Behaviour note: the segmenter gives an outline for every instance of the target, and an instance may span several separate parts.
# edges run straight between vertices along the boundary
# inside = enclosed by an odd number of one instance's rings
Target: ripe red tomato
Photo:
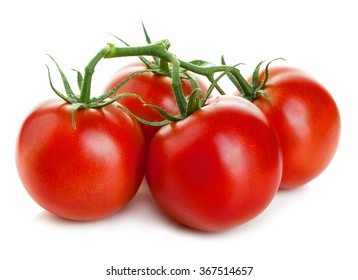
[[[113,96],[123,93],[134,93],[140,95],[146,103],[158,106],[163,109],[168,113],[172,115],[177,115],[179,112],[171,85],[172,81],[170,77],[158,75],[151,72],[147,72],[137,76],[122,86]],[[148,121],[162,121],[165,119],[155,110],[147,106],[143,106],[143,103],[135,97],[126,97],[119,100],[118,101],[137,116]],[[147,69],[144,63],[140,62],[136,62],[119,68],[110,79],[108,83],[105,87],[105,92],[109,91],[122,82],[135,72]],[[161,127],[155,126],[151,126],[141,123],[141,126],[146,140],[150,142],[153,136]],[[190,96],[192,89],[189,79],[182,79],[182,88],[184,96]],[[200,88],[206,91],[207,87],[204,82],[198,79]]]
[[[283,154],[283,177],[281,183],[280,188],[285,189],[295,188],[304,185],[322,173],[331,161],[336,151],[339,142],[341,125],[339,112],[335,102],[330,94],[323,86],[302,70],[289,67],[271,67],[269,70],[269,79],[264,89],[271,100],[272,104],[263,96],[258,97],[254,102],[261,110],[271,122],[277,131],[281,143]],[[260,74],[261,81],[265,75],[263,69]]]
[[[128,115],[116,105],[112,104],[101,109],[78,109],[75,114],[76,128],[71,125],[72,106],[60,99],[46,101],[38,106],[25,120],[19,133],[16,151],[16,160],[18,172],[24,186],[33,199],[41,206],[47,210],[63,218],[74,220],[93,220],[103,218],[112,214],[128,203],[136,193],[144,176],[145,146],[144,138],[138,122]]]
[[[282,167],[280,146],[275,131],[260,110],[250,102],[241,98],[225,96],[220,96],[209,100],[208,104],[183,120],[162,127],[153,138],[149,150],[146,171],[146,176],[150,190],[155,199],[164,211],[175,220],[189,227],[206,231],[218,231],[231,228],[247,221],[255,217],[267,207],[276,193],[281,179]]]

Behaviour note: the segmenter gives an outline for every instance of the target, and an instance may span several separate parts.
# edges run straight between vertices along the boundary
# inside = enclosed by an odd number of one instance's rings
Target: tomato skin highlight
[[[340,115],[336,103],[330,94],[323,86],[302,70],[290,67],[277,66],[269,68],[269,79],[264,89],[272,102],[271,105],[266,98],[262,96],[254,100],[254,104],[260,108],[271,122],[277,131],[281,143],[283,154],[283,176],[280,187],[282,189],[292,189],[306,184],[322,173],[330,163],[337,149],[340,137],[341,124]],[[262,70],[259,77],[263,79],[264,73]]]
[[[249,102],[241,98],[225,96],[211,99],[208,105],[181,121],[162,127],[154,137],[150,145],[146,170],[146,178],[151,192],[162,209],[172,218],[185,226],[204,231],[221,231],[237,226],[257,216],[267,207],[275,195],[281,179],[282,169],[282,163],[281,152],[276,133],[260,110]]]
[[[114,213],[123,207],[133,198],[139,187],[144,175],[145,149],[144,137],[138,122],[121,110],[115,103],[101,109],[80,109],[75,112],[76,129],[72,125],[71,119],[72,109],[71,105],[61,100],[56,99],[44,102],[34,109],[25,120],[19,132],[16,149],[16,162],[19,175],[25,188],[33,199],[46,210],[66,219],[84,221],[101,219]]]
[[[114,96],[124,93],[132,93],[140,95],[146,103],[158,106],[163,109],[168,113],[172,115],[178,115],[179,113],[178,107],[175,100],[171,84],[172,80],[170,77],[157,75],[151,72],[147,72],[139,75],[123,85],[113,96]],[[148,121],[162,121],[165,119],[155,110],[147,106],[143,106],[143,104],[137,97],[125,97],[117,101],[130,110],[133,114]],[[105,87],[105,92],[109,91],[122,82],[135,72],[147,69],[147,66],[141,61],[126,65],[117,70],[112,76]],[[146,140],[149,144],[155,133],[161,128],[157,126],[152,126],[140,123]],[[190,96],[192,89],[189,79],[182,79],[182,88],[184,96]],[[205,91],[207,90],[207,85],[198,78],[199,87]]]

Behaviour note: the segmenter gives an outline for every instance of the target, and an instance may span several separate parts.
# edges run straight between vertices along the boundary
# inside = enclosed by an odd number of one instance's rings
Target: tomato
[[[172,115],[177,115],[179,112],[171,85],[172,81],[170,77],[155,74],[151,72],[146,72],[135,77],[120,88],[113,96],[123,93],[134,93],[140,95],[146,103],[158,106],[163,109],[168,113]],[[143,106],[143,104],[137,97],[126,97],[119,100],[118,101],[137,116],[148,121],[163,121],[164,119],[156,110],[147,106]],[[122,82],[135,72],[147,69],[144,63],[140,62],[136,62],[125,66],[124,66],[116,71],[110,79],[105,87],[105,92],[109,91]],[[159,126],[152,126],[141,123],[141,126],[146,140],[150,142],[153,136],[160,128]],[[189,79],[182,79],[182,88],[184,96],[190,96],[192,89]],[[198,79],[199,87],[205,91],[207,91],[207,87],[204,82]]]
[[[210,100],[207,105],[192,114],[183,120],[162,127],[153,138],[149,148],[146,170],[146,176],[149,188],[155,199],[163,210],[172,218],[182,224],[195,229],[206,231],[218,231],[228,229],[241,224],[255,217],[267,207],[276,193],[281,179],[282,167],[281,152],[276,133],[262,112],[250,102],[241,98],[226,96],[220,96]]]
[[[283,151],[283,177],[281,183],[280,188],[285,189],[292,189],[306,184],[315,178],[324,171],[331,161],[336,151],[339,142],[341,125],[339,112],[336,103],[328,91],[317,81],[302,70],[290,67],[277,67],[269,68],[269,77],[264,89],[271,100],[272,104],[262,95],[253,102],[260,109],[271,122],[277,131]],[[264,76],[264,71],[261,71],[260,78],[262,80]]]
[[[71,119],[72,113],[72,106],[64,101],[58,99],[44,102],[34,109],[25,120],[19,132],[16,150],[16,160],[18,172],[23,185],[34,200],[45,209],[63,218],[82,221],[99,219],[111,215],[123,207],[130,201],[137,191],[144,175],[145,149],[144,138],[139,123],[122,110],[114,103],[101,109],[80,109],[75,112],[76,129],[72,125]]]

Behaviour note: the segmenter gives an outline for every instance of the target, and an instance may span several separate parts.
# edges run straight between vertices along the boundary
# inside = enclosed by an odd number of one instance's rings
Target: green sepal
[[[228,68],[219,75],[216,79],[212,79],[211,84],[208,89],[204,97],[201,101],[201,106],[204,106],[206,102],[206,101],[212,92],[214,88],[218,88],[218,82],[225,76],[229,73],[239,65],[242,63],[238,63]],[[225,96],[225,93],[224,94]]]
[[[254,91],[256,98],[260,95],[264,96],[271,105],[273,104],[271,99],[268,95],[265,90],[259,89],[261,90],[255,90],[255,93]]]
[[[191,85],[192,91],[190,96],[189,97],[186,112],[186,114],[184,115],[188,116],[196,111],[201,108],[200,98],[203,96],[203,91],[199,86],[198,82],[197,77],[189,72],[183,72],[184,78],[189,80]]]
[[[215,87],[221,95],[226,95],[225,91],[221,88],[219,84],[215,83],[215,79],[214,76],[212,76],[208,77],[208,78],[211,84],[215,84]]]
[[[196,76],[189,72],[184,72],[183,70],[182,74],[183,74],[182,78],[187,79],[190,81],[191,86],[192,90],[199,89],[200,89],[198,82],[198,80]]]
[[[128,97],[134,97],[138,99],[144,104],[146,104],[145,103],[141,96],[137,94],[131,93],[124,93],[119,95],[118,95],[115,97],[110,99],[106,99],[108,100],[104,102],[102,101],[99,103],[91,103],[87,106],[90,108],[102,108],[123,98]]]
[[[70,104],[72,105],[72,114],[71,119],[72,117],[72,125],[74,129],[76,129],[75,116],[76,111],[82,107],[86,106],[85,105],[84,103],[74,103]]]
[[[74,100],[67,96],[63,94],[55,88],[52,82],[50,71],[50,70],[47,64],[44,66],[46,66],[48,73],[48,77],[51,89],[62,99],[69,103],[73,103],[74,101]],[[77,98],[77,96],[75,100],[79,100]]]
[[[146,28],[142,19],[142,26],[144,34],[146,39],[146,43],[149,44],[153,43],[152,42],[150,38]],[[152,57],[155,63],[155,65],[159,65],[158,66],[161,64],[161,60],[160,59],[156,57]],[[146,64],[149,68],[151,66],[146,63]],[[144,60],[143,62],[145,63]],[[147,59],[146,61],[148,61]]]
[[[195,91],[194,89],[189,98],[186,113],[186,117],[190,115],[201,108],[200,97],[202,93],[202,90],[199,88],[195,89]]]
[[[255,91],[259,86],[260,88],[259,79],[259,72],[261,68],[261,66],[264,62],[265,61],[261,61],[255,68],[253,73],[252,76],[252,86],[254,89]],[[266,82],[264,83],[262,83],[261,86],[262,87],[264,86]]]
[[[182,118],[178,116],[173,116],[166,112],[165,110],[158,106],[151,104],[149,104],[145,103],[144,106],[147,106],[155,110],[165,119],[171,122],[175,122],[181,120],[182,120]]]
[[[264,88],[268,80],[269,76],[269,65],[273,62],[277,60],[286,60],[283,58],[277,58],[268,62],[265,67],[265,72],[263,81],[260,84],[259,77],[259,72],[264,61],[261,61],[256,67],[253,73],[252,78],[252,86],[254,91],[252,97],[251,96],[251,101],[255,99],[260,95],[263,95],[272,105],[272,101],[263,88]]]
[[[118,107],[119,107],[125,111],[127,113],[133,117],[140,122],[147,125],[154,126],[163,126],[172,123],[172,121],[166,119],[162,121],[158,122],[156,122],[148,121],[144,119],[139,117],[134,114],[128,109],[124,106],[122,104],[118,103]]]
[[[61,76],[62,81],[66,92],[68,97],[73,98],[71,99],[76,99],[77,97],[72,90],[70,85],[67,79],[67,78],[62,70],[59,66],[58,64],[51,55],[48,55],[55,64]]]
[[[274,59],[268,62],[265,68],[265,76],[263,81],[261,85],[259,86],[262,88],[266,85],[269,75],[269,65],[273,62],[277,60],[286,60],[283,58],[278,58]]]
[[[129,47],[130,45],[125,41],[119,37],[111,33],[106,33],[108,34],[115,38],[121,42],[126,46]]]
[[[76,72],[77,72],[77,82],[79,90],[81,91],[83,83],[83,77],[81,72],[75,69],[71,69]]]
[[[159,62],[159,66],[156,72],[157,73],[165,76],[169,76],[170,78],[171,74],[169,64],[169,63],[164,60],[160,60]]]
[[[240,84],[233,75],[229,72],[228,71],[227,76],[234,85],[238,91],[242,94],[244,93],[244,91]],[[221,60],[221,64],[223,65],[227,65],[225,59],[223,55],[222,54]],[[237,66],[241,64],[242,64],[244,63],[241,63],[237,64]]]
[[[195,66],[204,67],[209,67],[214,66],[214,64],[210,62],[203,60],[192,60],[194,61],[190,61],[189,63],[195,65]]]
[[[97,97],[93,97],[91,100],[91,103],[97,103],[101,102],[115,93],[118,89],[131,80],[136,77],[144,73],[149,72],[153,72],[153,70],[147,69],[143,69],[145,70],[140,70],[131,74],[129,77],[117,85],[109,91]]]

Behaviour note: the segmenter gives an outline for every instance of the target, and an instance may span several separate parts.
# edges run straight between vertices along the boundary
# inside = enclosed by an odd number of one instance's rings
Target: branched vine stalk
[[[172,80],[172,87],[180,114],[177,119],[182,119],[188,116],[193,110],[188,111],[189,105],[183,94],[181,84],[182,73],[188,71],[206,77],[210,82],[221,94],[225,94],[218,84],[218,82],[215,78],[216,74],[224,73],[231,76],[230,77],[233,82],[239,89],[242,97],[251,101],[257,97],[258,94],[263,92],[259,92],[257,88],[262,89],[265,84],[259,84],[256,88],[251,85],[247,81],[241,74],[240,70],[238,68],[224,64],[220,65],[216,65],[200,60],[189,62],[179,59],[172,53],[168,50],[170,46],[169,40],[165,39],[154,43],[150,43],[144,46],[134,47],[128,45],[124,47],[118,47],[113,44],[109,44],[110,50],[105,56],[105,58],[113,58],[120,57],[137,56],[141,57],[146,56],[151,56],[156,59],[159,59],[161,63],[164,61],[171,64],[170,72]],[[203,106],[202,102],[197,101],[198,107]],[[256,67],[259,69],[262,63],[261,63]]]
[[[74,117],[76,110],[88,108],[101,108],[110,104],[121,98],[128,96],[134,96],[140,99],[144,105],[150,106],[157,111],[164,117],[166,121],[153,124],[158,125],[183,119],[203,106],[206,100],[215,87],[221,94],[225,94],[218,84],[219,80],[224,76],[228,76],[240,92],[242,97],[252,101],[260,94],[266,95],[263,88],[267,81],[268,71],[268,66],[272,61],[267,64],[265,73],[265,78],[261,83],[258,79],[258,72],[263,62],[260,62],[253,73],[253,81],[251,86],[243,77],[237,67],[239,64],[232,66],[227,65],[222,57],[222,65],[217,65],[201,60],[196,60],[189,62],[184,61],[180,59],[174,54],[169,51],[170,43],[167,39],[152,43],[147,38],[147,45],[139,46],[131,46],[122,40],[118,38],[126,46],[122,47],[118,47],[111,43],[108,44],[104,47],[93,57],[84,70],[84,77],[81,72],[76,70],[78,85],[80,92],[78,95],[74,93],[65,75],[55,60],[50,55],[50,57],[56,65],[62,79],[66,94],[63,94],[54,87],[51,80],[50,71],[48,67],[48,75],[51,87],[57,95],[72,105],[73,111],[73,124],[75,128]],[[110,98],[117,90],[127,82],[136,76],[149,71],[161,75],[166,75],[171,77],[174,95],[179,111],[179,116],[170,116],[162,109],[150,104],[146,104],[139,95],[129,93]],[[97,97],[91,97],[91,88],[92,78],[96,65],[104,58],[133,57],[138,57],[148,66],[152,64],[144,57],[151,56],[156,63],[148,69],[134,73],[130,77],[107,92]],[[204,76],[210,81],[211,85],[206,93],[203,93],[196,80],[192,77],[190,73],[194,73],[198,75]],[[193,91],[190,97],[186,99],[183,93],[181,79],[189,79],[192,85]],[[150,124],[150,123],[137,117],[140,121]]]

